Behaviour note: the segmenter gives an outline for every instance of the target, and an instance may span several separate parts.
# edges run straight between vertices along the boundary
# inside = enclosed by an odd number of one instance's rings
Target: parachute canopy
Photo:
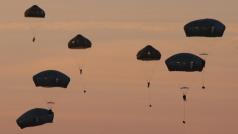
[[[47,102],[47,104],[54,104],[56,103],[52,101],[48,101],[50,102]]]
[[[73,49],[84,49],[91,48],[92,44],[90,40],[83,36],[79,34],[76,36],[68,42],[68,48]]]
[[[182,90],[186,90],[190,88],[185,86],[180,88]]]
[[[32,127],[42,125],[48,123],[53,123],[54,116],[54,112],[51,110],[40,108],[34,108],[36,109],[32,109],[28,111],[19,117],[16,121],[16,122],[21,129],[28,127]]]
[[[205,66],[205,60],[204,60],[201,58],[193,54],[187,53],[178,53],[180,54],[176,54],[167,59],[165,62],[169,71],[184,71],[189,72],[198,71],[202,71]]]
[[[54,70],[45,70],[47,71],[43,71],[33,76],[33,80],[35,84],[35,86],[50,87],[58,87],[67,88],[68,85],[70,81],[70,78],[66,75],[61,72]]]
[[[209,54],[207,53],[201,53],[198,55],[206,56]]]
[[[137,59],[140,60],[146,61],[155,60],[160,60],[161,56],[160,52],[150,45],[147,45],[147,46],[140,50],[137,54]]]
[[[45,18],[45,11],[38,6],[37,5],[33,5],[33,6],[26,10],[24,14],[26,18],[27,17],[32,17],[41,18]]]
[[[199,19],[201,20],[197,20],[190,22],[184,26],[184,30],[187,37],[197,36],[204,37],[222,37],[225,30],[225,25],[217,20],[213,19]]]

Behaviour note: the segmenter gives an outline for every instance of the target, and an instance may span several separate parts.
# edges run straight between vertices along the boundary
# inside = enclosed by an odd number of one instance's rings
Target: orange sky
[[[23,2],[18,0],[2,0],[0,7],[0,56],[1,68],[0,75],[1,87],[0,102],[1,106],[0,117],[0,133],[9,134],[40,134],[44,133],[61,134],[69,133],[74,134],[82,133],[87,134],[156,134],[160,133],[167,134],[202,134],[237,134],[238,104],[238,84],[238,62],[237,58],[238,48],[237,28],[238,24],[238,17],[234,14],[238,12],[236,0],[202,0],[198,1],[192,0],[180,0],[180,2],[169,0],[165,1],[155,0],[122,0],[118,1],[100,0],[85,1],[81,0],[29,0]],[[208,53],[206,68],[204,73],[207,86],[207,90],[201,90],[202,73],[172,73],[168,72],[164,62],[169,56],[180,52],[190,52],[196,54],[204,52]],[[227,28],[223,38],[186,38],[183,31],[183,25],[189,21],[201,18],[214,18],[223,22]],[[45,103],[50,100],[57,102],[54,107],[55,117],[54,123],[22,130],[16,125],[15,121],[22,113],[31,108],[38,107],[46,107]],[[52,88],[54,89],[36,88],[31,77],[38,72],[47,69],[54,69],[62,71],[72,77],[68,89]],[[143,64],[136,60],[136,52],[147,44],[151,44],[161,52],[162,58],[157,64]],[[72,51],[67,48],[68,41],[78,33],[83,34],[92,41],[93,47],[86,53]],[[47,18],[40,21],[31,21],[23,17],[24,10],[30,6],[36,2],[46,10]],[[182,125],[183,113],[183,104],[179,90],[180,86],[188,86],[192,89],[188,92],[187,119],[187,126]],[[147,88],[145,88],[146,79],[153,73],[151,92],[153,106],[152,110],[146,107],[148,103]],[[85,73],[83,77],[79,76],[78,68],[82,61],[85,65]],[[35,32],[37,36],[37,43],[33,44],[31,40]],[[82,94],[82,87],[86,87],[88,91],[87,95]],[[154,68],[154,72],[146,72],[150,68]]]

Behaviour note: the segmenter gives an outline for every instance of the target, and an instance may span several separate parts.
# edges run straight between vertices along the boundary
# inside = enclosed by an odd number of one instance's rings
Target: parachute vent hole
[[[38,123],[39,122],[39,118],[37,117],[35,117],[34,120],[35,123]]]
[[[149,51],[146,53],[149,55],[151,55],[151,52]]]
[[[60,82],[59,81],[59,78],[56,78],[56,83]]]
[[[192,70],[194,63],[192,60],[190,63],[190,67]]]
[[[194,27],[195,30],[199,30],[199,27],[197,26]]]

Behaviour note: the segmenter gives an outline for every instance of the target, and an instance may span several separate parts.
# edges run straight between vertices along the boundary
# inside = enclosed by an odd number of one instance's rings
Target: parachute
[[[72,50],[77,49],[83,50],[84,49],[88,49],[92,47],[92,45],[91,41],[82,35],[80,34],[77,35],[68,42],[68,48]],[[81,63],[79,68],[80,72],[81,75],[83,73],[83,69],[82,68],[84,67],[82,67],[84,63],[83,58],[86,58],[85,54],[83,54],[85,55],[81,54],[79,57],[81,57]],[[78,53],[78,51],[73,58],[77,57],[78,60]],[[80,52],[82,53],[84,52]]]
[[[182,87],[180,88],[183,93],[183,100],[186,101],[187,101],[187,92],[189,89],[189,87]]]
[[[204,56],[208,56],[208,54],[206,53],[201,53],[198,55]]]
[[[40,86],[45,87],[49,87],[47,88],[54,87],[58,87],[67,88],[68,85],[70,81],[70,78],[66,75],[61,72],[54,70],[45,70],[47,71],[43,71],[33,76],[33,80],[35,84],[36,87]]]
[[[51,101],[49,101],[46,103],[48,107],[48,109],[52,109],[52,108],[55,104],[55,102]]]
[[[25,17],[32,17],[41,18],[45,18],[45,11],[38,6],[37,5],[33,5],[33,6],[27,9],[24,14]]]
[[[150,67],[153,67],[148,70],[142,72],[144,72],[150,75],[148,76],[147,81],[146,87],[149,88],[148,91],[148,99],[149,105],[147,106],[152,107],[151,100],[151,93],[150,89],[152,76],[154,73],[155,65],[151,64],[150,66],[149,62],[155,63],[155,61],[159,61],[161,58],[161,53],[156,49],[152,46],[150,45],[148,45],[143,48],[144,49],[139,50],[136,56],[138,61],[142,61],[142,63],[146,64],[147,67],[152,66]]]
[[[85,64],[89,61],[87,60],[90,50],[90,49],[92,46],[92,42],[87,38],[80,34],[77,34],[76,36],[69,40],[68,44],[68,48],[70,51],[70,55],[72,55],[72,60],[74,60],[74,64],[76,65],[79,70],[81,84],[80,87],[83,91],[84,94],[86,94],[87,90],[86,91],[87,87],[85,83],[86,80],[85,79],[86,76],[82,74],[84,74],[85,69],[84,69],[87,64]]]
[[[208,19],[208,18],[206,19],[202,19],[189,22],[189,23],[184,26],[184,30],[187,37],[218,37],[222,37],[226,27],[225,26],[225,25],[217,20],[213,19]]]
[[[189,53],[178,53],[180,54],[176,54],[167,59],[165,62],[169,71],[181,71],[190,72],[199,71],[201,72],[205,66],[205,60],[204,60],[201,58],[193,54]]]
[[[69,49],[84,49],[91,48],[92,44],[91,41],[80,34],[78,34],[78,35],[74,37],[74,38],[69,41],[68,46]]]
[[[23,129],[27,127],[33,127],[41,125],[48,123],[53,123],[54,116],[54,112],[51,110],[40,108],[35,108],[33,109],[32,109],[28,111],[19,117],[16,121],[16,122],[21,129]]]
[[[167,67],[169,71],[174,71],[189,72],[193,72],[197,71],[201,72],[205,66],[205,60],[193,54],[189,53],[178,53],[180,54],[176,54],[168,58],[165,62]],[[182,123],[185,124],[186,124],[186,108],[187,96],[187,92],[189,89],[189,87],[181,87],[182,94],[182,98],[184,103],[184,115]]]
[[[160,52],[150,45],[147,45],[147,46],[140,50],[137,54],[137,59],[140,60],[145,61],[160,60],[161,56]]]
[[[36,31],[37,27],[36,27],[31,23],[40,21],[38,19],[42,19],[45,18],[46,15],[44,10],[38,6],[36,5],[34,5],[32,6],[26,10],[24,14],[25,18],[27,18],[29,24],[27,25],[29,25],[29,29],[30,29],[33,35],[32,42],[34,43],[36,40],[36,36],[37,32]],[[37,20],[34,21],[34,19],[37,19]],[[32,18],[31,20],[28,18]]]
[[[185,86],[180,88],[182,90],[188,90],[190,88]]]

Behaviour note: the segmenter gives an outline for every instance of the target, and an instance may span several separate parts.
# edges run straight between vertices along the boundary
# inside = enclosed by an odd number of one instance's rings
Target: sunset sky
[[[0,134],[7,134],[130,134],[237,134],[238,106],[238,36],[237,0],[163,0],[77,0],[1,0],[0,9],[0,60],[1,64],[0,77],[1,85],[0,102],[1,106],[0,117]],[[168,72],[164,62],[169,56],[181,52],[188,52],[196,54],[205,53],[209,54],[206,59],[206,67],[203,73],[196,72],[192,73],[182,73]],[[226,30],[222,38],[187,38],[184,33],[183,26],[190,21],[204,18],[214,18],[226,24]],[[27,110],[37,107],[47,108],[46,101],[52,101],[56,103],[53,108],[55,115],[54,123],[31,128],[21,129],[16,125],[16,119]],[[35,87],[31,77],[35,74],[47,69],[53,69],[61,71],[70,76],[71,80],[68,89]],[[136,53],[149,43],[160,51],[162,55],[161,60],[154,63],[149,62],[143,63],[136,60]],[[92,41],[93,47],[84,52],[79,50],[69,50],[67,44],[76,34],[81,34]],[[46,11],[46,18],[35,20],[24,17],[24,11],[35,3]],[[180,89],[181,85],[190,87],[186,109],[187,117],[187,124],[183,126],[183,103]],[[148,90],[146,86],[147,79],[151,79],[151,98],[152,108],[148,108]],[[78,68],[83,62],[84,74],[80,76]],[[201,89],[203,77],[207,87],[206,91]],[[33,35],[36,35],[36,43],[31,42]],[[88,91],[85,96],[82,91],[84,87]]]

